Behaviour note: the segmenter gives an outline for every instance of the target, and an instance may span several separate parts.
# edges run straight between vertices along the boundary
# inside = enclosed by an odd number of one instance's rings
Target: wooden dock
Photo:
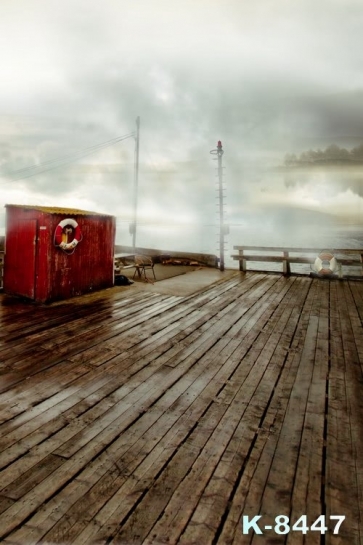
[[[214,544],[363,545],[363,282],[241,272],[237,271],[189,295],[162,293],[161,284],[118,287],[49,306],[30,304],[0,295],[0,541],[6,545],[53,544]],[[275,517],[287,515],[291,525],[306,514],[308,527],[322,514],[329,529],[323,536],[318,529],[277,534]],[[243,534],[242,516],[257,517],[262,533]],[[346,516],[336,536],[332,532],[337,522],[331,516]]]

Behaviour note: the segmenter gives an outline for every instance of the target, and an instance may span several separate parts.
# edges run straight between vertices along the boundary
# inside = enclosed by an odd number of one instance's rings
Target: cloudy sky
[[[361,0],[186,0],[179,2],[171,0],[102,0],[2,0],[0,6],[0,234],[4,234],[5,203],[69,206],[110,213],[117,217],[119,243],[132,243],[127,230],[131,217],[135,142],[132,136],[112,144],[112,140],[134,133],[136,116],[141,117],[138,210],[141,244],[152,243],[142,235],[148,232],[157,238],[165,227],[178,238],[195,224],[205,228],[217,223],[215,180],[215,164],[209,152],[221,138],[225,153],[226,212],[232,226],[263,217],[291,221],[291,209],[319,216],[359,222],[363,211],[361,173],[321,171],[286,181],[286,177],[273,168],[283,163],[285,154],[325,148],[333,143],[349,149],[363,143],[363,5]]]

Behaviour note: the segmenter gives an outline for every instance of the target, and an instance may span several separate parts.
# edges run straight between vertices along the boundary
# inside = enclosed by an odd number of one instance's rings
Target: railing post
[[[246,272],[246,261],[247,260],[243,259],[243,249],[239,249],[239,270],[242,272]]]
[[[362,276],[363,274],[363,254],[360,254],[360,260],[362,268]]]
[[[291,271],[290,268],[290,264],[288,260],[289,256],[289,252],[288,251],[284,251],[283,254],[284,259],[283,262],[283,273],[286,277],[286,275],[290,275]]]

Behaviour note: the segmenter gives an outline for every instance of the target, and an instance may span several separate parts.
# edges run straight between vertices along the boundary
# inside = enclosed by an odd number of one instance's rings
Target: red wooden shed
[[[51,207],[15,205],[6,205],[6,227],[4,269],[4,292],[13,295],[23,296],[38,302],[47,302],[69,298],[96,290],[111,287],[114,283],[114,264],[115,220],[113,216],[80,210]]]

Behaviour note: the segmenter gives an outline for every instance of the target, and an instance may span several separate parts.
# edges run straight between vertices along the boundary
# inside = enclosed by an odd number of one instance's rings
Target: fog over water
[[[116,142],[112,140],[134,132],[136,116],[141,118],[137,245],[168,250],[218,252],[218,228],[216,163],[210,153],[220,139],[224,147],[225,221],[230,227],[225,255],[231,255],[234,244],[293,245],[321,247],[358,247],[362,245],[363,162],[333,161],[310,165],[285,165],[286,154],[298,156],[310,150],[318,155],[334,144],[348,153],[363,144],[363,103],[362,40],[363,6],[360,0],[296,0],[262,0],[258,2],[201,0],[176,3],[159,0],[87,2],[83,0],[31,0],[7,0],[0,5],[0,235],[5,233],[5,203],[77,207],[117,216],[117,244],[131,245],[129,226],[133,213],[134,137]]]
[[[229,169],[227,165],[225,171],[225,195],[226,209],[225,222],[229,227],[229,233],[226,237],[225,260],[227,266],[235,267],[237,263],[229,258],[235,245],[284,246],[317,248],[321,250],[325,248],[363,248],[363,227],[361,223],[361,206],[359,194],[363,173],[360,167],[343,168],[339,167],[292,169],[269,169],[256,175],[253,184],[241,183],[230,188],[227,182]],[[176,249],[187,251],[219,253],[219,225],[218,221],[216,192],[209,191],[208,197],[203,197],[198,204],[192,202],[200,212],[184,223],[172,221],[160,214],[160,220],[152,224],[140,224],[138,228],[139,238],[144,246],[151,248],[154,240],[160,240],[159,248],[165,250]],[[121,244],[127,237],[128,224],[118,223]],[[164,198],[168,199],[168,194],[164,192]],[[225,164],[229,164],[224,154]],[[348,187],[344,192],[341,187]]]

